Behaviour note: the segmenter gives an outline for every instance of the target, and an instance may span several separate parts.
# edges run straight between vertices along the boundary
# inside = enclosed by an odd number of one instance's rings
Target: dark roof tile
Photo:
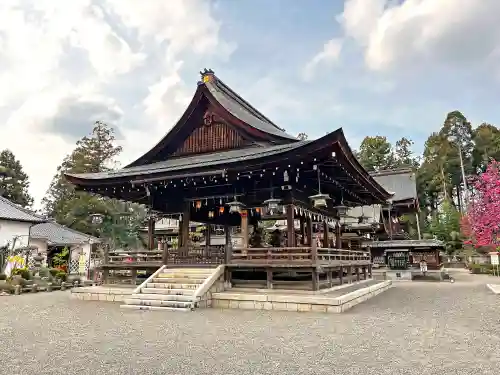
[[[52,222],[43,223],[34,225],[31,230],[31,236],[34,238],[42,238],[47,240],[52,245],[72,245],[84,243],[89,241],[98,242],[98,238],[82,233],[59,224]]]
[[[273,135],[292,140],[297,140],[297,138],[285,132],[284,129],[280,128],[242,98],[215,76],[212,81],[205,83],[206,86],[214,98],[229,112],[234,116],[238,118],[242,121],[255,128],[262,131]]]
[[[14,203],[3,197],[0,197],[0,219],[17,221],[21,221],[35,223],[40,223],[45,221],[43,218],[26,209],[19,206]]]

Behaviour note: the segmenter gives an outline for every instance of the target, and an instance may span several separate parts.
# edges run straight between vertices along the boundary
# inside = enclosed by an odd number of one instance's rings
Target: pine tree
[[[91,135],[85,137],[78,141],[73,152],[64,159],[62,164],[57,168],[57,172],[42,203],[46,215],[53,218],[58,222],[85,233],[96,235],[100,234],[89,218],[92,214],[112,215],[113,205],[109,199],[76,191],[73,186],[64,178],[64,173],[88,173],[109,171],[113,166],[116,157],[121,151],[121,147],[116,145],[113,129],[106,124],[100,121],[96,122]]]
[[[32,205],[33,199],[29,193],[29,182],[28,175],[24,172],[20,161],[16,159],[13,153],[9,150],[4,150],[0,152],[0,195],[23,207],[28,207]]]

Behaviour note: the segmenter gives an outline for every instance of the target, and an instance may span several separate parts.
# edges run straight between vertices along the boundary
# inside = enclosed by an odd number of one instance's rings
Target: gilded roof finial
[[[214,76],[214,71],[211,69],[207,69],[205,67],[203,71],[200,71],[201,78],[202,83],[205,83],[210,82],[213,80]]]

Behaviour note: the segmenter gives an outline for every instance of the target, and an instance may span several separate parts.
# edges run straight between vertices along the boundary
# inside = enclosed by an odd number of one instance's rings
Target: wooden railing
[[[105,252],[104,257],[104,264],[109,266],[116,265],[139,264],[144,265],[148,263],[155,264],[161,264],[163,256],[163,251],[153,250],[131,250],[129,251],[109,251]]]
[[[174,264],[181,265],[217,265],[225,263],[225,252],[224,247],[210,246],[212,247],[190,247],[186,247],[177,249],[167,249],[165,256],[164,263],[168,265]]]
[[[371,260],[369,252],[339,249],[325,248],[318,248],[314,247],[284,247],[276,248],[272,247],[266,248],[251,248],[233,249],[230,264],[252,264],[294,266],[323,265],[346,265],[369,264]]]

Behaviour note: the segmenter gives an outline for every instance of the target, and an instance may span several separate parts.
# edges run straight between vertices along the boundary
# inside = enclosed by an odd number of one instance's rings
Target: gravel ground
[[[206,309],[189,313],[173,312],[140,312],[121,310],[116,304],[70,300],[67,292],[28,294],[16,297],[0,297],[0,374],[12,375],[125,374],[211,375],[282,374],[292,375],[313,374],[389,374],[393,375],[414,374],[498,374],[500,370],[499,350],[500,346],[500,298],[489,292],[483,283],[403,283],[343,314],[325,314]]]

